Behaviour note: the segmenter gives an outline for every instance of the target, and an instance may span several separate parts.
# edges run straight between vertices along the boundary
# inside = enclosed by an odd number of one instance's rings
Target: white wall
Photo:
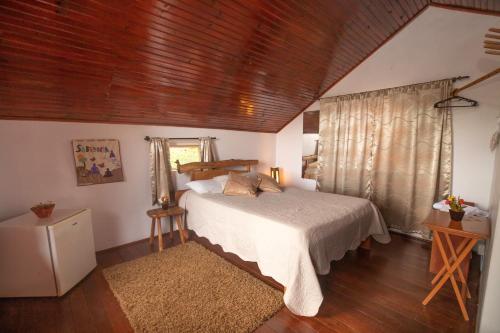
[[[500,25],[500,18],[496,17],[462,12],[430,7],[410,24],[359,66],[327,92],[324,96],[332,96],[386,88],[453,77],[461,75],[471,75],[471,80],[457,82],[456,87],[461,86],[499,66],[498,56],[485,55],[482,47],[483,37],[488,28]],[[490,137],[496,127],[496,117],[500,112],[500,75],[459,94],[479,101],[481,107],[475,108],[453,109],[454,156],[453,192],[479,204],[483,208],[489,208],[490,188],[493,170],[493,155],[488,148]],[[277,149],[276,164],[283,168],[285,183],[309,189],[315,189],[314,181],[300,179],[301,157],[302,116],[299,116],[278,133],[276,141]],[[307,111],[319,110],[319,102],[315,102]]]
[[[315,190],[315,181],[301,178],[302,158],[302,152],[303,140],[302,136],[303,128],[303,115],[301,114],[278,133],[276,137],[276,165],[280,167],[280,175],[282,183],[288,186],[296,186],[310,190]]]
[[[303,135],[302,140],[302,155],[312,155],[315,153],[317,144],[317,140],[319,139],[319,134],[315,133],[308,133]]]
[[[491,237],[487,244],[487,248],[485,256],[485,262],[481,282],[479,315],[478,328],[480,333],[495,333],[500,331],[500,319],[499,315],[500,303],[500,210],[500,148],[496,148],[495,169],[491,193]]]
[[[56,208],[75,208],[88,207],[92,209],[94,231],[97,251],[103,249],[134,241],[148,236],[150,222],[145,213],[151,206],[151,194],[148,170],[149,162],[148,150],[150,145],[143,140],[144,136],[184,137],[217,136],[216,147],[220,159],[239,158],[260,160],[259,168],[267,173],[275,160],[275,134],[207,129],[153,126],[24,121],[14,121],[0,120],[0,221],[26,212],[36,202],[51,200],[56,202]],[[125,182],[77,187],[76,183],[75,166],[72,154],[71,139],[109,138],[118,139],[120,142]]]

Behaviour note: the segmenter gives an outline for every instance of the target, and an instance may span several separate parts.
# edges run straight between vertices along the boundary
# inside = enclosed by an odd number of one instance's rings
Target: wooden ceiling
[[[380,46],[428,5],[430,0],[190,0],[54,0],[1,0],[0,5],[0,118],[167,125],[232,129],[265,132],[276,132]],[[500,0],[435,0],[435,4],[500,13]]]

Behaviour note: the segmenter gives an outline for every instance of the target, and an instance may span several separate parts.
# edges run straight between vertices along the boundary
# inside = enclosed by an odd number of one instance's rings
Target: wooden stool
[[[170,230],[169,235],[172,240],[173,238],[173,218],[175,218],[176,222],[178,228],[181,241],[183,244],[185,241],[185,235],[183,227],[183,216],[185,212],[184,208],[178,207],[174,207],[166,209],[160,208],[149,210],[147,211],[147,215],[152,218],[150,239],[149,242],[151,246],[154,241],[155,225],[157,222],[159,247],[159,251],[163,251],[163,238],[161,224],[161,217],[169,217],[170,223]]]

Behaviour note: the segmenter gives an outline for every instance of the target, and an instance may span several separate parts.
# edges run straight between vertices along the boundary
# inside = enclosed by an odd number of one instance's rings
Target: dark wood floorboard
[[[391,244],[383,245],[373,242],[371,251],[361,250],[349,251],[342,260],[332,263],[332,272],[320,279],[325,298],[318,315],[312,318],[296,316],[284,308],[257,329],[258,333],[272,333],[295,332],[299,333],[354,332],[473,332],[476,318],[479,281],[479,257],[473,256],[469,281],[473,298],[466,303],[471,318],[470,322],[465,322],[462,318],[451,287],[449,283],[431,302],[426,308],[420,304],[429,290],[432,277],[427,268],[430,252],[430,244],[425,242],[394,234]],[[133,332],[102,274],[103,268],[144,256],[156,251],[144,240],[97,253],[98,267],[62,298],[22,298],[0,299],[0,332]],[[271,278],[262,276],[256,264],[243,261],[233,254],[223,252],[220,246],[213,245],[206,239],[192,234],[191,238],[232,263],[279,289],[283,290],[282,286]],[[165,236],[167,249],[179,244],[178,235],[172,240]]]

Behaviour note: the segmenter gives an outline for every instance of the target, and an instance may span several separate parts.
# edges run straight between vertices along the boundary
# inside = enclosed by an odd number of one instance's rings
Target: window
[[[170,142],[170,159],[172,170],[177,170],[176,160],[178,160],[182,164],[193,162],[200,162],[200,146],[198,141],[185,141],[184,140],[180,141]]]

